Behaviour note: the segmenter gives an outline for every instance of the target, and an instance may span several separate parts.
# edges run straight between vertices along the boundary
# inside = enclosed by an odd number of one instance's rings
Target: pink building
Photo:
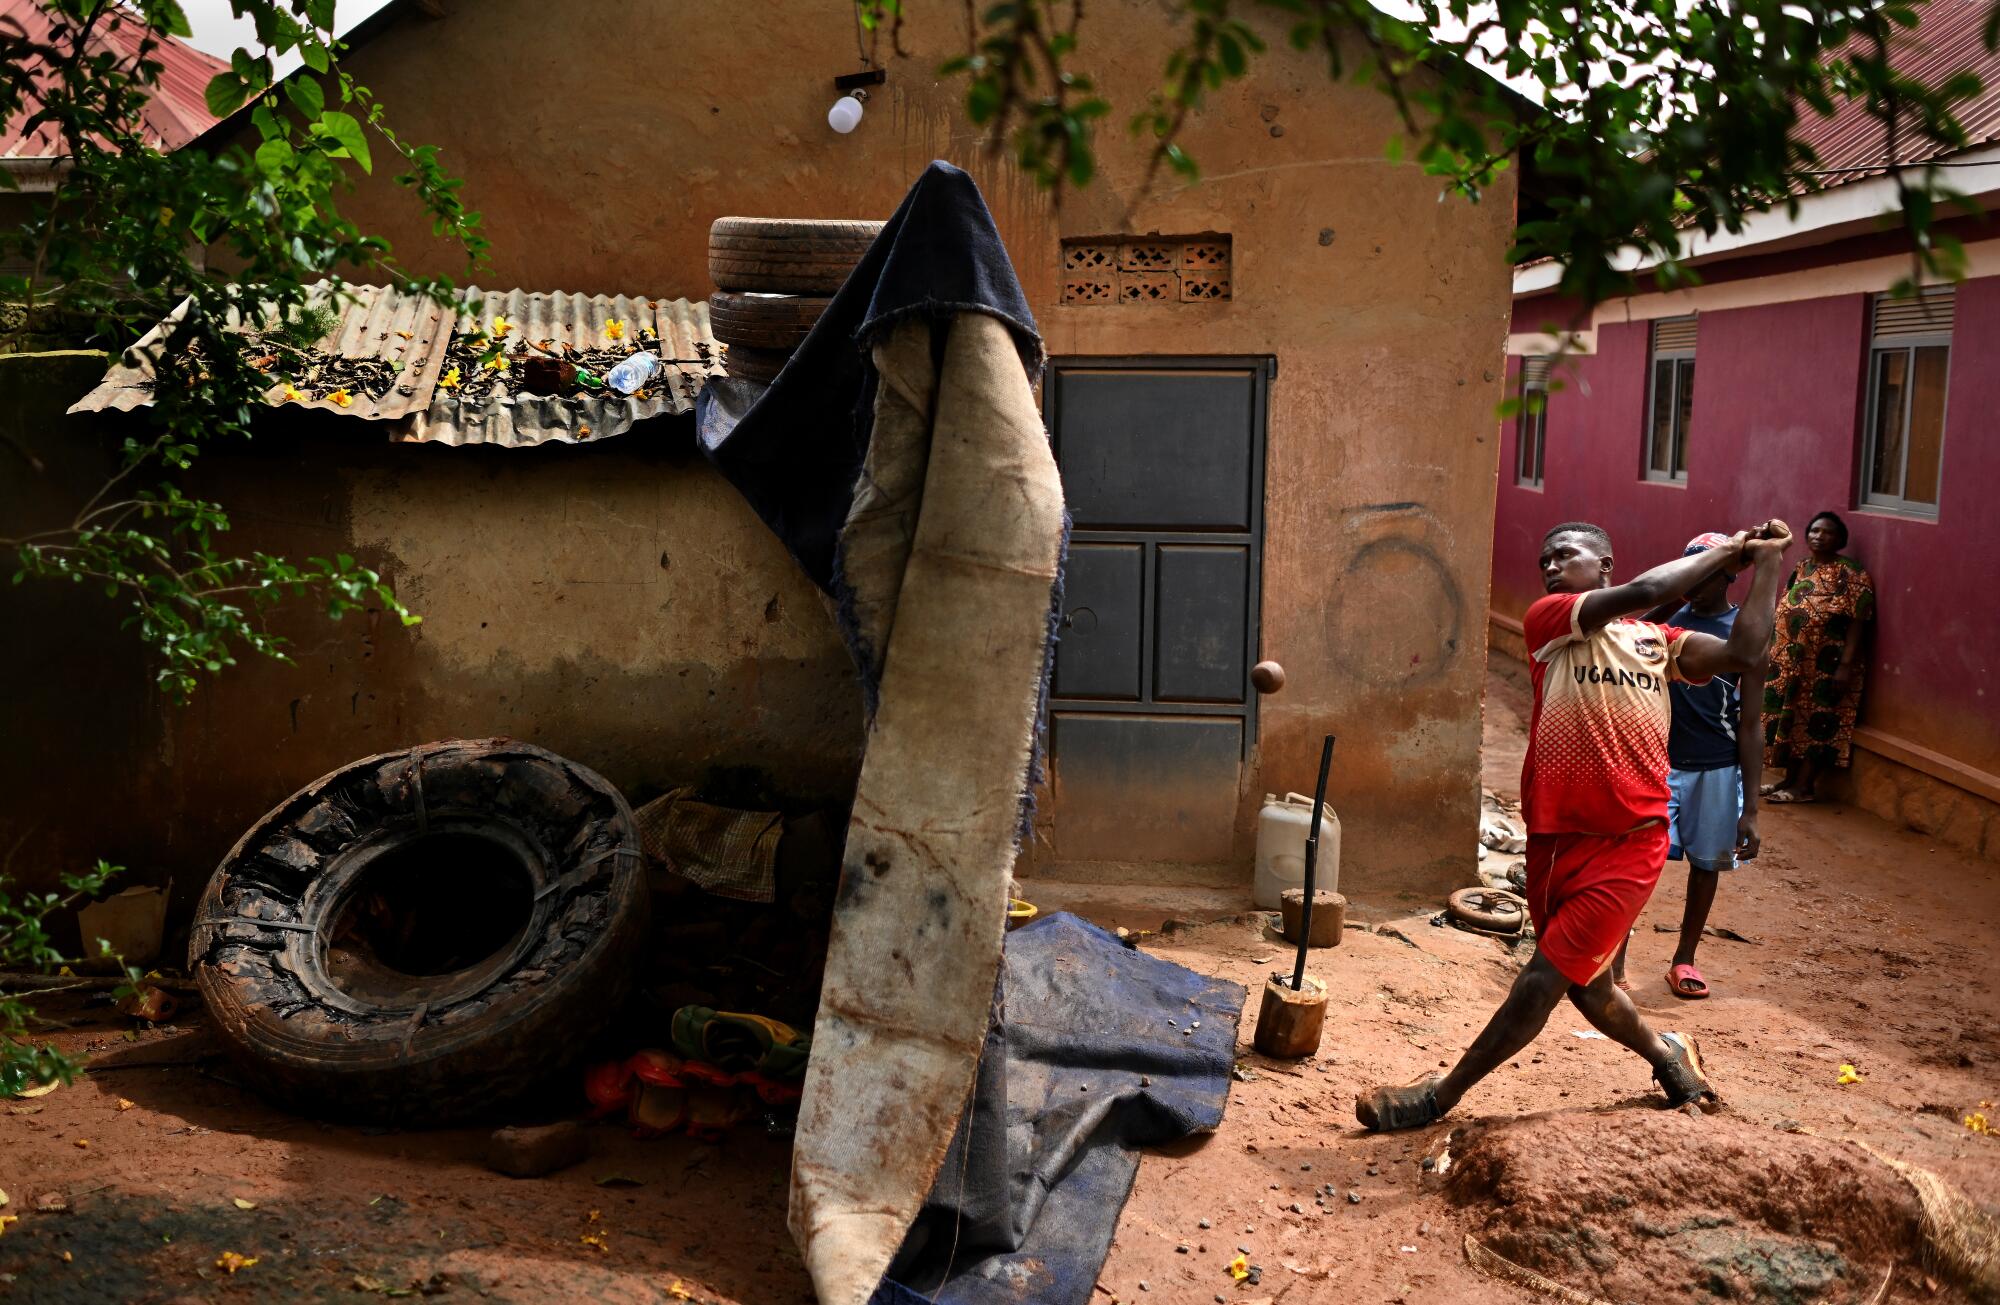
[[[1782,515],[1800,532],[1818,510],[1840,511],[1853,532],[1848,552],[1873,574],[1879,605],[1852,768],[1841,780],[1853,801],[1947,842],[2000,858],[2000,615],[1980,578],[2000,560],[2000,219],[1955,218],[1948,227],[1966,244],[1968,278],[1898,300],[1882,294],[1913,270],[1906,243],[1892,231],[1895,183],[1883,173],[1883,137],[1844,115],[1816,124],[1816,149],[1840,183],[1802,199],[1794,216],[1777,211],[1692,248],[1704,284],[1675,292],[1647,292],[1601,305],[1585,319],[1550,292],[1557,268],[1519,268],[1508,362],[1510,381],[1547,389],[1546,407],[1503,428],[1491,608],[1495,648],[1521,653],[1520,614],[1542,590],[1534,562],[1545,529],[1569,518],[1596,521],[1613,534],[1622,576],[1675,556],[1690,536]],[[1978,69],[1990,89],[1967,117],[1974,144],[1950,159],[1952,186],[2000,212],[2000,65],[1974,38],[1986,7],[1963,0],[1927,5],[1912,61]],[[1550,363],[1562,335],[1572,350]]]

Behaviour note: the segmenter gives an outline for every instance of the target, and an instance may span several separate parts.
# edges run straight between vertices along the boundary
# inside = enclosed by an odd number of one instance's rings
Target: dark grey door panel
[[[1062,806],[1053,825],[1054,851],[1062,860],[1132,862],[1220,862],[1230,858],[1243,744],[1241,718],[1057,712],[1053,714],[1054,786]]]
[[[1230,370],[1091,369],[1058,371],[1056,379],[1061,465],[1067,503],[1076,529],[1249,531],[1254,510],[1252,485],[1258,451],[1258,375],[1248,370]]]
[[[1237,544],[1207,545],[1160,544],[1157,548],[1153,701],[1158,702],[1243,703],[1247,695],[1246,632],[1249,616],[1249,547]]]
[[[1051,798],[1043,831],[1057,861],[1223,863],[1231,859],[1245,758],[1254,735],[1256,706],[1247,672],[1256,655],[1261,556],[1263,445],[1271,365],[1267,359],[1057,360],[1048,387],[1050,424],[1074,525],[1050,704]]]
[[[1065,607],[1057,649],[1052,693],[1065,698],[1140,701],[1144,546],[1135,543],[1072,543],[1065,579]]]

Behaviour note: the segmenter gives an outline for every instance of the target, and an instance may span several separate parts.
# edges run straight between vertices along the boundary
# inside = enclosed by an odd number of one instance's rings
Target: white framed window
[[[1551,360],[1548,356],[1529,356],[1522,359],[1521,380],[1521,406],[1517,419],[1517,486],[1542,489],[1546,433],[1548,380]]]
[[[1949,286],[1898,299],[1879,294],[1874,302],[1860,473],[1859,507],[1932,518],[1937,516],[1955,293]]]
[[[1652,324],[1649,363],[1647,417],[1641,471],[1644,480],[1684,484],[1687,477],[1687,442],[1693,402],[1696,344],[1696,317],[1660,319]]]

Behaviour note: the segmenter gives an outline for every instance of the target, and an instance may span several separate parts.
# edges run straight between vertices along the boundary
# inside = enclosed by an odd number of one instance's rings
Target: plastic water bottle
[[[633,354],[610,370],[606,378],[611,387],[624,394],[633,394],[647,383],[660,365],[659,357],[649,352],[640,352]]]

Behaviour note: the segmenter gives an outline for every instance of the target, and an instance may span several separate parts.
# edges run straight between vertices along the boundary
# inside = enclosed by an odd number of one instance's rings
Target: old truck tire
[[[222,1043],[250,1084],[288,1108],[324,1115],[411,1124],[444,1122],[481,1114],[567,1069],[619,1007],[633,980],[647,925],[646,879],[636,825],[624,798],[595,772],[538,748],[505,739],[449,740],[356,760],[309,785],[256,822],[221,863],[199,901],[188,960]]]
[[[724,371],[729,377],[768,385],[775,380],[791,356],[790,350],[771,350],[732,345],[728,350],[724,360]]]
[[[712,223],[709,241],[710,273],[717,288],[730,291],[756,291],[784,294],[830,294],[839,289],[884,226],[879,222],[734,217],[722,217]]]
[[[747,292],[719,291],[709,297],[708,306],[712,334],[722,343],[756,349],[789,351],[799,346],[831,301],[822,296],[792,296]]]
[[[1481,888],[1468,888],[1455,891],[1449,897],[1447,910],[1452,918],[1478,929],[1509,934],[1519,932],[1527,919],[1526,900],[1517,894],[1504,890]]]

